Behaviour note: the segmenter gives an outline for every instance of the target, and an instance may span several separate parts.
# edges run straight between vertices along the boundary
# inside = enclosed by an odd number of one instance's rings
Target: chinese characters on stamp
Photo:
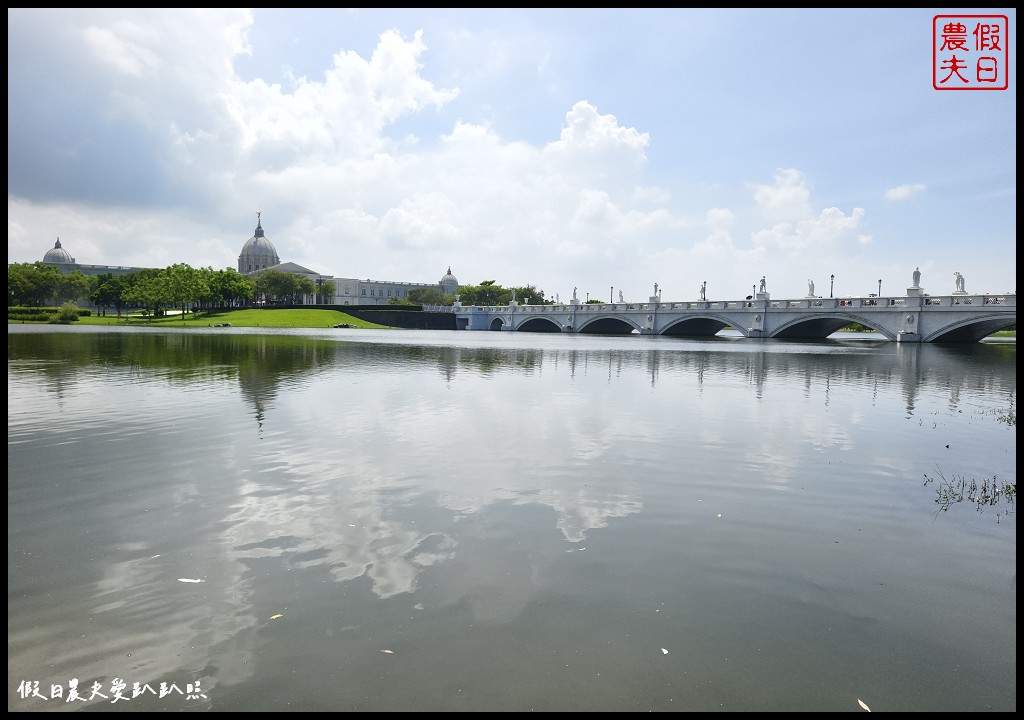
[[[1008,17],[1004,15],[935,15],[933,19],[933,87],[937,90],[1004,90],[1008,88],[1008,48],[1009,38]]]

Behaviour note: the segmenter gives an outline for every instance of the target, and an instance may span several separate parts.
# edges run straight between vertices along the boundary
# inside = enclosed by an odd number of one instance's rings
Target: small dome
[[[459,285],[457,278],[452,274],[450,266],[449,266],[447,274],[440,279],[440,284],[444,289],[451,288],[456,289]]]
[[[74,264],[75,260],[68,251],[62,248],[60,241],[58,237],[54,247],[46,252],[43,259],[43,263],[70,264]]]
[[[254,235],[244,244],[238,259],[238,272],[243,273],[250,273],[280,264],[280,259],[273,244],[264,234],[258,214],[258,223]]]

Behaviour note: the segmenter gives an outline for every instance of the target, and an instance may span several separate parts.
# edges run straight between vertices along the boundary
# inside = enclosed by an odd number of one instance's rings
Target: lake
[[[1016,343],[995,341],[953,346],[889,343],[865,334],[838,334],[819,342],[405,330],[160,329],[8,325],[8,487],[9,711],[1016,711]]]

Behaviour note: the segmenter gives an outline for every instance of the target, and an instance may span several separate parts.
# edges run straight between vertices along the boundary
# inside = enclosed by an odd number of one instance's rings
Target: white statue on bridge
[[[759,290],[760,293],[765,293],[766,291],[766,279],[763,275],[760,281]]]
[[[619,303],[623,303],[624,301],[623,297],[623,293],[620,288],[618,292],[618,301]]]
[[[915,268],[915,270],[913,273],[913,282],[912,287],[916,288],[920,287],[920,283],[921,275],[919,268]]]
[[[966,294],[965,287],[965,283],[964,276],[959,272],[955,272],[955,281],[956,293],[961,294]]]
[[[815,297],[815,285],[812,279],[808,279],[808,297]]]

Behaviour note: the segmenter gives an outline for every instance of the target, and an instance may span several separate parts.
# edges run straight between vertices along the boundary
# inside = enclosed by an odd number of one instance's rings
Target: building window
[[[366,296],[367,293],[365,288],[362,288],[361,294],[363,295],[361,296]]]

